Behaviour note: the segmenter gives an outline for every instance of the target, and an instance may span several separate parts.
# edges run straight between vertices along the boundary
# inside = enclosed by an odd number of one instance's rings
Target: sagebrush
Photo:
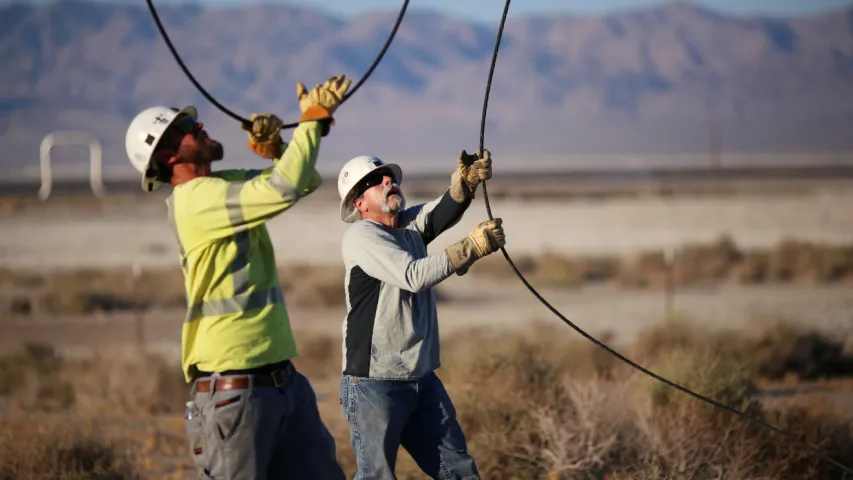
[[[471,330],[443,340],[440,375],[448,389],[484,479],[716,478],[761,479],[843,478],[839,470],[792,441],[646,377],[567,329],[533,323],[526,330]],[[177,364],[155,356],[144,357],[71,359],[61,357],[47,345],[30,345],[0,360],[0,408],[20,414],[14,432],[6,425],[0,456],[6,478],[148,478],[163,478],[171,467],[163,458],[186,459],[185,469],[192,469],[185,449],[181,414],[189,391]],[[853,464],[853,437],[850,419],[825,407],[793,401],[783,406],[768,406],[760,384],[774,377],[829,378],[853,374],[835,367],[850,362],[849,353],[836,347],[844,342],[793,327],[782,321],[748,331],[708,331],[678,316],[645,331],[632,344],[615,344],[609,334],[598,337],[641,365],[685,387],[758,417],[820,448],[842,463]],[[296,331],[301,356],[295,362],[315,386],[336,392],[341,355],[338,337]],[[124,441],[98,436],[95,429],[58,428],[54,419],[90,417],[113,422],[166,422],[137,435],[157,435],[149,442],[135,440],[132,459]],[[325,399],[321,411],[337,439],[341,460],[350,478],[354,473],[354,462],[344,422],[335,397]],[[401,450],[397,468],[400,479],[424,478],[413,461]],[[135,389],[127,389],[127,378],[134,378]],[[19,440],[28,427],[31,441]],[[800,349],[803,342],[824,347]]]

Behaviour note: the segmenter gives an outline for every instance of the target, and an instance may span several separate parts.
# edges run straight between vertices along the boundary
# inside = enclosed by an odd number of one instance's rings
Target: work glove
[[[270,159],[277,158],[281,155],[283,142],[280,133],[283,126],[283,122],[273,114],[261,113],[255,113],[250,116],[251,129],[247,130],[245,126],[243,128],[248,133],[248,145],[251,150],[261,157]]]
[[[299,122],[322,120],[329,120],[331,124],[334,124],[333,114],[342,102],[346,93],[352,81],[343,75],[332,77],[324,83],[316,85],[309,93],[301,81],[297,83],[297,97],[302,114]]]
[[[460,276],[465,274],[474,262],[496,251],[505,245],[505,235],[502,226],[502,218],[496,218],[492,220],[485,221],[479,224],[471,231],[467,237],[449,246],[445,250],[449,258],[455,273]]]
[[[466,150],[462,150],[459,155],[457,168],[452,175],[451,180],[451,195],[457,202],[461,202],[468,198],[473,198],[478,184],[482,181],[490,179],[492,175],[491,158],[489,150],[483,150],[482,154],[479,152],[475,154],[468,154]]]

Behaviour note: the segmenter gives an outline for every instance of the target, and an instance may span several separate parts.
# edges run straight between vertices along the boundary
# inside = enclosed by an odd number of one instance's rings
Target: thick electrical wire
[[[669,386],[705,402],[769,429],[786,437],[848,473],[853,474],[853,470],[830,457],[816,448],[777,427],[722,403],[694,392],[654,373],[635,363],[588,334],[565,317],[536,291],[517,268],[504,247],[500,247],[503,255],[517,276],[536,298],[561,320],[587,339],[634,368],[651,377]],[[151,0],[146,0],[150,11],[164,40],[176,61],[193,85],[215,106],[224,113],[247,127],[251,125],[249,121],[233,112],[220,103],[205,90],[194,77],[181,59],[166,32]],[[479,147],[483,152],[488,102],[498,54],[511,0],[506,0],[492,57],[486,88],[481,121]],[[344,97],[342,103],[352,96],[369,77],[381,61],[391,44],[406,12],[409,0],[404,0],[403,4],[391,32],[379,53],[365,74]],[[485,180],[482,184],[485,204],[489,218],[493,219]],[[292,128],[297,126],[298,122],[287,124],[282,128]]]
[[[172,43],[151,0],[146,0],[151,14],[166,44],[179,66],[191,82],[207,100],[224,113],[242,124],[244,128],[251,129],[251,121],[235,113],[220,103],[201,86],[186,66]],[[404,17],[410,0],[404,0],[393,27],[384,45],[364,75],[343,97],[341,104],[350,98],[370,76],[379,64],[389,48]],[[282,129],[294,128],[299,125],[299,121],[283,125]]]
[[[564,316],[541,296],[529,283],[515,265],[504,247],[501,248],[502,253],[517,276],[536,298],[564,322],[584,337],[639,371],[667,385],[690,395],[700,400],[727,411],[778,433],[804,447],[848,473],[853,474],[853,470],[830,457],[826,453],[788,433],[762,420],[749,415],[734,408],[694,392],[654,373],[639,365],[615,351],[574,324]],[[498,54],[500,48],[501,40],[511,0],[506,0],[499,27],[490,67],[483,106],[480,130],[479,151],[483,153],[488,101]],[[484,200],[489,219],[493,219],[486,187],[486,180],[482,184]]]

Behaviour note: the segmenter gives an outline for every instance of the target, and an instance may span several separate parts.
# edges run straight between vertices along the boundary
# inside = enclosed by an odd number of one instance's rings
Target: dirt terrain
[[[812,241],[822,245],[846,245],[853,242],[853,208],[853,186],[829,183],[824,186],[795,184],[773,193],[751,194],[747,185],[736,195],[685,194],[667,197],[637,193],[631,198],[524,200],[516,197],[492,200],[492,212],[504,219],[508,251],[517,264],[522,258],[549,252],[564,255],[632,255],[642,251],[676,249],[688,243],[714,242],[724,234],[742,250],[772,247],[785,239]],[[164,216],[162,198],[120,197],[102,202],[84,197],[52,198],[45,202],[26,200],[6,201],[7,207],[0,219],[0,267],[15,270],[33,270],[49,277],[52,270],[115,267],[129,274],[176,267],[172,233]],[[704,323],[736,327],[757,316],[782,317],[811,326],[846,334],[853,324],[853,294],[849,282],[834,283],[799,281],[776,284],[748,285],[715,281],[709,284],[677,286],[670,306]],[[442,332],[448,334],[460,326],[521,327],[534,318],[560,322],[515,276],[499,252],[484,266],[476,265],[468,277],[452,277],[440,285]],[[625,289],[617,285],[586,285],[581,288],[552,287],[532,277],[529,281],[568,318],[585,328],[613,330],[624,336],[665,316],[668,302],[663,288]],[[286,266],[295,263],[329,269],[338,277],[340,236],[347,226],[338,219],[336,200],[325,190],[269,223],[284,277],[293,276]],[[42,339],[78,346],[122,342],[120,330],[128,314],[74,315],[46,315],[5,320],[0,347],[12,347],[23,338]],[[333,300],[317,306],[292,305],[294,322],[336,332],[345,313],[342,303]],[[182,314],[180,306],[172,311],[144,312],[148,341],[175,347]],[[480,197],[462,221],[429,247],[432,253],[462,236],[487,216]],[[326,288],[335,293],[334,277]],[[424,190],[424,184],[414,184],[411,189]],[[528,184],[521,192],[536,190]]]
[[[778,245],[784,240],[810,241],[828,250],[853,243],[853,184],[796,184],[769,192],[740,185],[737,194],[698,192],[670,196],[635,188],[631,195],[571,195],[530,199],[496,194],[491,204],[494,215],[503,218],[508,240],[507,250],[516,261],[549,253],[579,257],[611,255],[631,261],[650,251],[675,251],[691,243],[714,243],[724,235],[746,254],[754,249],[777,249],[775,275],[745,281],[714,260],[693,259],[702,281],[677,282],[670,296],[656,271],[649,273],[650,282],[635,284],[625,272],[612,274],[610,281],[598,281],[588,272],[538,272],[529,276],[534,287],[575,325],[620,350],[633,342],[651,345],[646,333],[657,328],[678,339],[678,329],[661,323],[666,318],[687,319],[691,324],[712,330],[730,329],[743,337],[781,321],[802,330],[824,333],[853,356],[853,257],[844,249],[821,256],[808,248],[791,255]],[[26,344],[50,344],[66,362],[103,362],[117,367],[114,375],[134,375],[141,383],[156,384],[167,377],[172,407],[162,411],[110,410],[93,400],[87,414],[80,410],[87,400],[84,378],[95,374],[89,370],[68,370],[77,389],[76,411],[46,414],[5,401],[0,394],[0,422],[46,423],[51,418],[85,420],[91,414],[105,421],[101,433],[137,450],[147,463],[145,478],[195,478],[185,452],[180,409],[185,387],[174,376],[180,353],[181,291],[164,284],[120,288],[164,301],[136,307],[117,291],[118,307],[104,311],[66,299],[41,310],[15,304],[0,313],[0,355],[14,355]],[[35,281],[14,272],[28,272],[42,279],[58,278],[63,270],[69,277],[43,285],[47,295],[61,296],[61,288],[82,292],[128,282],[134,271],[152,283],[160,272],[176,268],[175,249],[161,197],[117,196],[100,203],[84,197],[56,197],[44,202],[8,197],[0,200],[0,299],[29,299]],[[353,467],[347,434],[338,406],[336,370],[340,354],[340,328],[345,311],[341,302],[340,237],[347,226],[338,220],[336,198],[326,190],[269,223],[281,272],[316,269],[315,276],[287,278],[290,312],[308,373],[318,392],[321,409],[335,435],[344,464]],[[448,378],[454,378],[459,348],[471,355],[503,346],[510,340],[485,340],[503,332],[511,339],[524,338],[541,323],[557,330],[552,336],[534,337],[552,355],[582,355],[583,360],[548,364],[555,369],[602,361],[591,345],[532,296],[498,255],[464,277],[452,277],[438,287],[440,327],[444,341],[458,346],[447,350]],[[766,405],[820,405],[815,411],[837,410],[842,417],[851,417],[853,398],[848,377],[808,379],[789,372],[776,379],[763,378],[756,396]],[[517,472],[515,478],[529,478],[530,467],[498,462],[485,432],[498,427],[476,416],[465,419],[472,426],[473,444],[492,472]],[[429,248],[432,253],[464,235],[487,215],[480,197],[463,220]],[[592,388],[602,393],[622,384],[602,381]],[[486,400],[461,404],[460,411],[471,412]],[[521,352],[512,356],[523,371],[527,361]],[[457,379],[454,385],[463,399],[467,383]],[[536,467],[541,474],[559,466],[544,463]],[[547,404],[546,394],[525,401]],[[663,463],[680,461],[655,452]],[[107,276],[97,276],[109,268],[121,269]],[[402,469],[413,471],[404,454]],[[410,204],[429,198],[419,195],[409,200]],[[641,355],[651,366],[656,357]],[[169,374],[155,378],[160,367]],[[559,417],[556,424],[575,421]],[[474,428],[480,420],[489,428]]]
[[[571,192],[563,192],[563,199],[523,199],[524,192],[536,192],[536,185],[526,185],[509,198],[491,198],[492,215],[503,218],[509,254],[532,254],[544,249],[562,253],[622,253],[651,248],[675,248],[687,242],[707,242],[727,233],[741,247],[766,247],[786,237],[825,243],[845,243],[853,240],[853,210],[843,206],[853,204],[853,183],[829,183],[825,185],[793,186],[769,193],[750,193],[750,185],[740,186],[740,193],[678,195],[669,197],[636,189],[630,197],[571,199]],[[69,267],[174,265],[175,259],[174,237],[167,222],[161,194],[150,198],[135,196],[108,198],[102,202],[87,198],[50,198],[44,204],[32,199],[4,199],[5,208],[0,211],[0,266],[47,269]],[[340,239],[347,225],[339,220],[338,201],[328,184],[322,192],[302,200],[298,206],[269,222],[278,262],[340,263]],[[481,194],[461,221],[429,246],[435,252],[467,234],[478,223],[488,218]],[[432,198],[419,195],[408,198],[409,206]],[[431,188],[436,197],[444,191],[440,184]],[[409,188],[418,192],[426,188],[416,185]]]

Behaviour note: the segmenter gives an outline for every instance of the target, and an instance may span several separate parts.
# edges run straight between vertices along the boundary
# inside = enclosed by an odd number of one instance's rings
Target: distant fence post
[[[668,247],[664,250],[665,272],[665,284],[664,288],[665,316],[666,320],[671,320],[673,316],[673,309],[675,290],[675,261],[675,253],[672,247]]]
[[[41,142],[40,153],[41,186],[37,196],[44,201],[50,196],[52,189],[51,151],[57,146],[88,146],[90,153],[90,169],[89,174],[91,190],[97,198],[102,198],[105,192],[102,176],[102,147],[99,139],[89,132],[77,131],[57,131],[46,135]]]
[[[709,159],[711,170],[718,170],[722,168],[721,161],[722,139],[721,123],[719,119],[715,119],[711,124],[710,128],[709,149],[710,154]]]

